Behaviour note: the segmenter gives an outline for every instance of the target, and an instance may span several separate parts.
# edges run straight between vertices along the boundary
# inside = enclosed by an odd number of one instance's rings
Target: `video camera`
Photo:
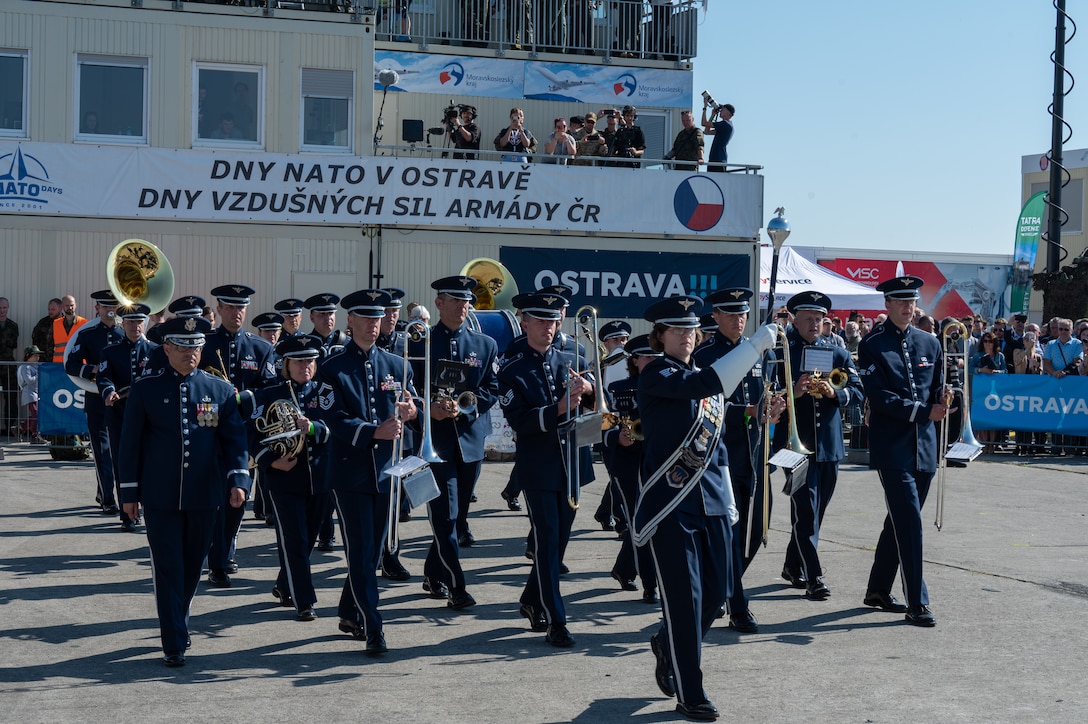
[[[471,112],[471,120],[475,120],[477,116],[477,112],[474,106],[467,104],[461,104],[455,103],[452,98],[449,105],[443,111],[443,115],[442,126],[429,128],[427,134],[434,135],[440,135],[454,130],[456,126],[456,122],[463,111],[468,110]]]

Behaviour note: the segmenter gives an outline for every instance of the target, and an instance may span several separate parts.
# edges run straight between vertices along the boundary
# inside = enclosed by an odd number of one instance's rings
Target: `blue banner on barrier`
[[[973,430],[1000,430],[1047,431],[1070,435],[1088,435],[1088,377],[1065,377],[1060,380],[1048,375],[1001,375],[976,375],[971,379],[972,389],[971,422]]]
[[[572,309],[591,303],[602,317],[623,318],[638,318],[650,304],[665,297],[688,294],[704,297],[717,289],[750,285],[751,257],[746,254],[713,254],[619,251],[603,252],[591,249],[566,249],[501,247],[500,260],[509,270],[521,291],[531,291],[547,285],[564,284],[574,288]]]
[[[84,410],[84,399],[87,392],[74,384],[65,372],[62,363],[44,363],[39,366],[39,397],[38,426],[41,434],[54,435],[82,434],[88,432]]]

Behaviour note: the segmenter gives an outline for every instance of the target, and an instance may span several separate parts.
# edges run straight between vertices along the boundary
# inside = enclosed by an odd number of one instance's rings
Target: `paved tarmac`
[[[657,722],[676,721],[675,702],[657,692],[648,642],[661,613],[618,587],[608,574],[620,544],[592,521],[602,484],[587,486],[566,560],[572,571],[562,581],[575,648],[554,650],[517,615],[517,599],[529,568],[523,555],[527,518],[508,510],[499,495],[511,464],[486,462],[470,522],[479,543],[462,554],[477,606],[457,613],[422,595],[420,573],[430,530],[422,513],[403,526],[403,561],[415,575],[409,583],[384,585],[381,600],[390,652],[378,660],[363,655],[362,644],[337,631],[336,603],[345,572],[342,551],[314,554],[319,620],[299,623],[270,596],[276,562],[273,531],[247,513],[237,555],[242,568],[230,589],[201,588],[192,606],[192,649],[182,670],[162,666],[145,536],[120,532],[118,522],[93,508],[94,473],[90,463],[54,463],[40,447],[8,446],[0,470],[4,504],[0,519],[0,717],[11,722],[216,720],[220,721]],[[740,636],[719,624],[703,646],[704,685],[726,721],[917,722],[1083,721],[1088,704],[1085,682],[1088,669],[1088,458],[1015,458],[999,454],[949,472],[944,531],[933,528],[933,499],[926,509],[926,574],[938,627],[924,630],[860,604],[885,506],[875,474],[857,465],[844,465],[819,546],[833,596],[825,602],[809,602],[779,579],[788,531],[788,509],[777,495],[770,539],[745,575],[760,633]]]

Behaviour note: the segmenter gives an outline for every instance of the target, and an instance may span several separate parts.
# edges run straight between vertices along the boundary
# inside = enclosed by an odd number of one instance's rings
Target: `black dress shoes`
[[[301,621],[313,621],[318,617],[313,606],[308,606],[297,612],[296,616],[296,620]]]
[[[622,577],[617,572],[613,571],[611,573],[611,577],[619,583],[621,590],[628,591],[637,591],[638,587],[634,580]]]
[[[518,496],[516,495],[511,496],[503,490],[500,495],[506,502],[508,509],[512,511],[522,511],[522,505]]]
[[[877,591],[868,591],[863,600],[864,605],[876,608],[893,613],[905,613],[909,608],[889,593]]]
[[[911,607],[906,613],[905,620],[910,624],[923,627],[934,627],[936,624],[936,618],[927,606]]]
[[[323,552],[332,552],[335,541],[334,537],[329,539],[319,541],[316,546],[316,550]]]
[[[404,523],[408,522],[412,519],[412,515],[410,510],[402,510],[399,515],[399,522]]]
[[[279,601],[279,605],[286,607],[294,607],[294,602],[289,592],[285,591],[281,591],[278,587],[274,586],[272,590],[272,595]]]
[[[758,633],[758,625],[756,620],[749,610],[739,613],[730,613],[728,627],[740,633]]]
[[[575,643],[568,630],[564,624],[553,624],[548,629],[545,639],[547,643],[554,647],[563,648],[571,648]]]
[[[805,597],[810,600],[820,601],[825,600],[831,595],[831,591],[821,578],[818,577],[806,590]]]
[[[184,654],[179,652],[180,653],[173,653],[165,654],[163,658],[164,663],[167,667],[174,668],[183,667],[185,664],[185,658]]]
[[[564,563],[560,561],[559,572],[562,576],[570,573],[569,567]]]
[[[228,560],[227,565],[225,569],[226,573],[231,574],[236,574],[239,570],[239,566],[235,560]]]
[[[381,565],[381,576],[392,581],[408,581],[411,577],[410,572],[398,561],[391,561],[389,565]]]
[[[434,581],[424,578],[422,586],[424,592],[428,594],[431,598],[438,599],[447,599],[449,596],[449,590],[445,583]]]
[[[648,588],[644,590],[641,600],[645,603],[651,604],[655,604],[659,602],[658,595],[656,589],[652,588]]]
[[[786,568],[783,568],[781,576],[787,583],[791,587],[800,589],[804,589],[808,587],[808,582],[803,573],[791,571]]]
[[[663,649],[656,634],[650,640],[652,651],[656,658],[655,675],[655,679],[658,686],[662,693],[668,697],[676,697],[676,684],[671,664]]]
[[[719,716],[719,711],[710,701],[705,701],[699,703],[687,704],[682,702],[678,702],[675,710],[690,719],[701,721],[711,721],[716,720]]]
[[[476,600],[464,589],[450,588],[449,598],[446,605],[450,608],[459,610],[476,605]]]
[[[231,580],[225,571],[216,569],[209,572],[207,580],[210,585],[217,588],[227,588],[231,587]]]
[[[615,526],[614,519],[610,517],[603,519],[596,519],[601,526],[602,531],[615,531]]]
[[[461,547],[470,547],[474,545],[476,541],[471,531],[467,530],[458,537],[458,545]]]
[[[367,635],[365,650],[368,656],[376,656],[384,653],[388,651],[383,632],[379,631]]]
[[[121,524],[121,530],[124,532],[136,532],[136,525],[133,519],[129,518],[122,521]]]
[[[120,511],[119,507],[113,503],[109,505],[103,505],[101,511],[102,515],[118,515]]]
[[[348,619],[342,618],[339,621],[338,626],[339,630],[350,635],[357,640],[363,640],[365,637],[362,631],[362,627],[357,623]]]
[[[529,620],[532,632],[542,632],[547,631],[548,627],[547,621],[543,611],[538,610],[530,604],[521,604],[519,611],[521,615]]]

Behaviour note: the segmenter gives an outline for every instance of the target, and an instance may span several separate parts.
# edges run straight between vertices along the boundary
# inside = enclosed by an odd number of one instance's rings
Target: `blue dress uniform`
[[[732,583],[729,601],[730,627],[742,632],[751,633],[758,631],[758,626],[749,609],[748,599],[742,581],[742,576],[764,540],[763,509],[765,495],[770,512],[770,491],[764,479],[762,463],[764,431],[762,423],[765,388],[764,368],[769,369],[768,358],[773,359],[769,354],[756,363],[732,393],[727,395],[724,414],[725,426],[722,436],[722,443],[726,450],[732,488],[740,517],[732,529]],[[754,292],[748,288],[722,289],[707,297],[706,301],[723,314],[747,315]],[[733,350],[745,340],[742,335],[736,343],[720,331],[715,322],[715,329],[711,337],[692,354],[697,366],[707,367]],[[747,407],[754,407],[758,410],[755,416],[748,416]]]
[[[232,386],[198,369],[184,376],[172,367],[138,379],[130,390],[122,428],[119,476],[122,503],[143,503],[163,650],[171,666],[184,663],[183,653],[187,647],[189,607],[199,582],[202,563],[210,544],[217,509],[225,503],[225,489],[250,489],[244,428]],[[200,345],[201,331],[211,328],[206,320],[177,318],[164,322],[166,339],[187,346]],[[185,323],[192,323],[193,329],[184,331]]]
[[[568,503],[567,442],[559,428],[568,415],[559,416],[559,400],[567,394],[566,385],[571,368],[586,369],[585,360],[551,346],[542,355],[526,341],[522,348],[506,360],[498,374],[500,403],[509,424],[517,436],[515,459],[520,487],[524,493],[531,525],[530,548],[533,554],[533,563],[527,583],[520,597],[522,615],[527,616],[534,631],[548,630],[548,642],[558,646],[569,646],[574,643],[566,629],[566,611],[559,589],[560,567],[576,512]],[[525,316],[554,321],[560,320],[560,306],[565,301],[558,295],[534,293],[518,295],[513,301]]]
[[[268,514],[275,520],[280,566],[274,590],[283,605],[295,604],[299,620],[311,620],[316,616],[313,607],[317,600],[311,573],[310,558],[329,496],[326,449],[331,434],[321,415],[332,405],[331,388],[313,380],[303,383],[288,379],[280,383],[253,392],[254,410],[249,420],[250,446],[268,498]],[[310,429],[302,431],[306,442],[297,456],[298,462],[289,472],[271,467],[280,456],[270,448],[261,444],[262,436],[258,424],[270,404],[278,400],[291,402],[310,422]],[[287,338],[276,347],[286,363],[291,359],[316,359],[321,352],[317,338],[301,335]]]
[[[98,487],[95,500],[101,505],[103,514],[117,514],[114,468],[106,419],[106,408],[100,395],[89,394],[85,396],[84,408],[94,459]],[[94,319],[81,327],[69,343],[66,351],[64,364],[66,374],[94,382],[96,368],[100,364],[102,351],[108,346],[120,342],[125,336],[117,325],[101,323],[101,319]],[[90,295],[100,307],[117,307],[118,303],[108,289]]]
[[[310,296],[302,302],[302,307],[311,311],[311,321],[314,313],[335,313],[340,299],[339,295],[330,292],[326,292]],[[332,551],[335,540],[335,525],[333,517],[334,507],[331,495],[328,500],[327,507],[319,532],[319,542],[317,548],[322,551]],[[342,351],[349,338],[343,331],[334,329],[329,335],[323,336],[319,334],[315,327],[308,335],[320,339],[325,358]]]
[[[630,445],[620,444],[622,425],[618,424],[603,432],[603,457],[621,506],[624,520],[630,520],[636,504],[641,484],[644,441],[635,438]],[[633,580],[640,577],[643,587],[643,602],[657,603],[657,589],[656,573],[649,547],[636,547],[633,542],[630,526],[626,526],[622,534],[621,547],[611,571],[611,576],[619,582],[624,590],[635,590]],[[629,377],[612,382],[608,387],[610,409],[615,414],[625,417],[632,424],[641,419],[637,403],[638,373]],[[647,335],[639,335],[628,342],[624,349],[632,358],[662,356],[650,348]]]
[[[206,303],[203,297],[195,295],[189,295],[174,300],[167,307],[167,311],[174,316],[187,317],[201,317]],[[150,327],[146,333],[147,338],[157,345],[152,352],[145,369],[145,374],[164,369],[168,364],[165,352],[161,347],[162,323]]]
[[[929,609],[929,595],[923,576],[922,523],[921,512],[937,467],[939,450],[935,422],[929,419],[934,405],[941,403],[941,370],[943,351],[937,338],[912,326],[901,329],[889,319],[866,336],[859,345],[859,365],[869,407],[870,468],[877,470],[884,491],[888,514],[878,541],[864,603],[894,612],[903,612],[905,608],[890,595],[898,567],[902,569],[902,581],[907,600],[907,620],[917,625],[932,626],[936,621]],[[883,282],[878,288],[889,299],[916,299],[923,280],[916,277],[903,277]]]
[[[114,470],[120,469],[120,438],[127,397],[134,382],[145,374],[152,352],[160,346],[141,335],[134,343],[125,335],[119,343],[111,345],[102,350],[101,359],[96,380],[101,400],[105,402],[112,393],[116,393],[121,397],[111,405],[105,405],[105,422],[107,427]],[[127,308],[119,308],[118,313],[123,319],[146,319],[150,309],[143,305]],[[135,531],[135,523],[123,510],[119,513],[123,529],[127,531]]]
[[[806,597],[815,600],[827,599],[831,591],[822,578],[823,572],[817,550],[820,526],[836,487],[839,463],[845,456],[841,411],[853,402],[860,403],[865,396],[852,358],[845,348],[827,345],[819,348],[832,354],[832,369],[846,370],[847,385],[830,398],[822,397],[818,399],[808,393],[796,398],[794,404],[797,416],[796,426],[801,443],[814,454],[809,461],[805,482],[791,497],[791,538],[787,548],[783,569],[783,577],[794,585],[806,587]],[[796,329],[792,328],[786,333],[793,377],[788,386],[790,390],[803,373],[802,364],[804,348],[814,346],[803,339]],[[807,310],[829,312],[832,302],[827,296],[818,292],[805,292],[792,297],[786,304],[791,313]],[[785,447],[789,436],[789,424],[779,424],[775,431],[775,448]],[[831,369],[821,371],[826,378]]]
[[[615,488],[615,477],[609,469],[609,461],[599,445],[593,448],[600,453],[609,475],[601,500],[594,514],[594,519],[601,524],[603,530],[620,529],[621,535],[627,530],[625,513],[620,498],[620,491]],[[615,347],[607,357],[602,354],[604,347],[600,344],[597,351],[602,369],[602,383],[607,394],[612,382],[628,378],[627,367],[623,364],[627,357],[624,353],[622,346]],[[601,326],[598,330],[598,339],[601,344],[609,340],[617,340],[623,343],[627,343],[632,330],[631,325],[622,320],[614,320]],[[633,557],[628,556],[629,563],[624,566],[629,569],[634,567]],[[625,588],[625,582],[621,580],[621,588]]]
[[[304,306],[304,300],[296,298],[289,298],[278,301],[274,305],[272,309],[284,317],[284,324],[295,328],[291,333],[284,329],[281,335],[281,341],[286,338],[302,335],[303,333],[299,327],[299,323],[301,318],[301,313]]]
[[[206,370],[214,368],[226,374],[239,393],[268,385],[276,380],[273,347],[269,342],[243,329],[233,333],[221,325],[209,334],[201,356],[200,367]],[[226,505],[221,510],[222,524],[214,537],[208,558],[208,566],[211,571],[210,580],[214,585],[230,586],[226,571],[234,559],[235,542],[244,514],[244,506],[237,508]],[[217,287],[210,292],[223,304],[247,307],[254,290],[246,285],[234,284]]]
[[[440,321],[430,330],[431,396],[442,389],[454,399],[463,392],[471,392],[476,397],[476,409],[450,418],[429,420],[433,449],[444,462],[430,465],[441,493],[427,505],[433,536],[424,565],[424,576],[432,595],[444,585],[450,589],[449,606],[460,609],[475,602],[465,592],[466,579],[459,558],[457,521],[467,512],[484,457],[484,442],[491,429],[489,411],[497,401],[498,383],[496,375],[496,343],[490,336],[471,330],[465,322],[453,331]],[[472,291],[478,282],[471,276],[454,276],[437,280],[431,284],[437,296],[473,303],[477,299]],[[415,379],[424,379],[426,342],[409,342],[409,354]],[[454,363],[448,371],[443,367],[442,361]],[[429,400],[422,407],[429,410]]]
[[[397,412],[396,403],[402,392],[403,361],[374,345],[366,351],[353,340],[338,354],[325,359],[318,371],[318,379],[331,388],[329,408],[323,417],[330,430],[328,475],[344,542],[348,571],[339,606],[340,629],[367,640],[369,652],[379,653],[385,649],[378,603],[377,570],[385,535],[391,480],[383,471],[390,466],[396,441],[374,439],[376,429]],[[384,316],[384,303],[389,294],[380,290],[362,290],[344,297],[342,307],[351,313],[374,318]],[[409,368],[407,393],[415,395]]]
[[[725,447],[718,443],[724,402],[723,390],[732,390],[774,341],[773,331],[761,329],[755,337],[704,370],[667,354],[649,364],[638,377],[638,403],[645,437],[642,490],[630,524],[636,545],[649,545],[656,566],[664,622],[650,642],[657,659],[656,680],[663,693],[679,698],[678,710],[690,717],[715,718],[718,712],[706,697],[700,665],[702,641],[730,592],[731,526],[738,518],[728,470]],[[651,339],[675,333],[671,328],[697,329],[703,300],[689,295],[664,299],[648,308],[643,316],[656,325]]]

